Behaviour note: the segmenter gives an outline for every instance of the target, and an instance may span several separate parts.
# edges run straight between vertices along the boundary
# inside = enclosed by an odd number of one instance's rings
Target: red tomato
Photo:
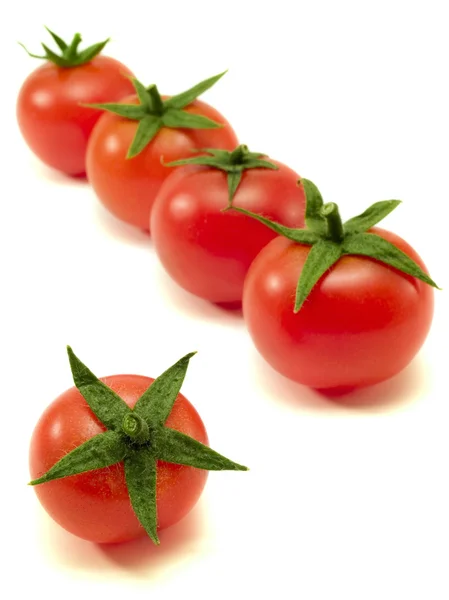
[[[221,129],[180,129],[162,128],[142,152],[133,158],[127,159],[126,156],[136,132],[139,123],[107,112],[100,118],[92,134],[87,150],[87,170],[88,178],[100,200],[109,211],[120,219],[144,230],[149,231],[150,214],[154,200],[164,180],[171,174],[172,170],[162,164],[161,159],[168,162],[191,156],[194,149],[208,147],[232,149],[237,145],[237,138],[230,125],[218,111],[200,100],[196,100],[183,110],[193,114],[200,114],[224,125]],[[121,100],[123,104],[138,103],[135,95]]]
[[[41,503],[54,520],[67,530],[80,537],[98,543],[122,542],[146,535],[131,506],[125,480],[123,463],[110,467],[51,481],[34,488]],[[38,422],[32,436],[30,451],[30,471],[33,479],[40,477],[63,456],[92,437],[107,430],[95,416],[78,390],[73,386],[56,399],[46,410]],[[208,471],[159,461],[157,477],[157,495],[158,529],[164,529],[179,521],[191,510],[199,498],[207,479]],[[204,444],[208,444],[207,434],[203,422],[194,408],[183,395],[179,394],[165,425],[182,432]],[[135,375],[117,375],[101,379],[132,408],[154,379]]]
[[[394,376],[407,366],[423,344],[431,324],[433,313],[433,289],[425,283],[372,259],[359,256],[343,256],[318,282],[297,314],[293,312],[296,286],[310,248],[280,237],[270,243],[258,256],[250,268],[245,284],[243,299],[243,312],[251,336],[257,348],[270,365],[285,376],[299,383],[318,389],[349,389],[374,384]],[[392,243],[415,261],[427,273],[422,260],[410,245],[393,233],[374,227],[369,233],[375,233]]]
[[[21,132],[30,149],[46,164],[69,175],[78,176],[86,174],[85,158],[88,139],[95,124],[102,114],[100,110],[81,106],[80,103],[97,103],[120,100],[135,89],[127,76],[132,76],[131,71],[115,59],[106,56],[98,55],[89,62],[75,67],[62,68],[50,62],[45,63],[30,74],[20,89],[17,104],[17,117]]]
[[[178,284],[193,294],[217,303],[241,303],[244,280],[251,263],[263,247],[278,235],[254,219],[235,211],[221,212],[228,204],[227,174],[223,171],[208,167],[191,165],[177,168],[162,187],[154,204],[151,221],[152,236],[157,253],[165,269]],[[296,185],[299,177],[292,169],[278,162],[267,159],[280,169],[252,168],[243,171],[242,179],[233,199],[233,205],[262,215],[274,221],[290,227],[303,227],[305,199],[303,187]]]

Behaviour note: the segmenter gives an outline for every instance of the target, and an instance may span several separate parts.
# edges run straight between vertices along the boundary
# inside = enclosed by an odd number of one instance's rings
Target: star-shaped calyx
[[[299,229],[289,228],[269,220],[259,215],[238,207],[232,208],[259,221],[277,233],[297,243],[311,246],[297,284],[294,312],[297,313],[320,278],[344,255],[356,255],[370,257],[418,279],[433,287],[438,288],[437,284],[425,273],[417,263],[394,245],[378,235],[367,231],[377,224],[397,207],[402,202],[398,200],[377,201],[361,214],[343,223],[337,205],[332,202],[325,204],[317,187],[308,179],[301,179],[297,185],[303,185],[306,197],[305,228]]]
[[[82,40],[80,33],[75,34],[70,44],[66,43],[62,38],[46,27],[47,30],[60,50],[60,55],[53,51],[44,43],[41,44],[45,53],[44,55],[37,55],[30,52],[27,49],[22,43],[18,42],[32,58],[47,60],[62,68],[71,68],[79,66],[89,62],[102,51],[109,41],[109,38],[101,42],[92,45],[80,52],[78,48]]]
[[[195,353],[187,354],[156,379],[138,400],[132,409],[110,388],[98,379],[74,354],[69,346],[68,352],[74,383],[94,413],[107,429],[104,433],[96,435],[70,452],[61,459],[41,477],[32,481],[30,485],[37,485],[123,462],[130,501],[135,514],[151,539],[158,545],[156,496],[157,460],[208,470],[225,470],[246,471],[247,467],[235,463],[194,439],[165,425],[184,380],[190,359]]]
[[[214,85],[226,72],[226,71],[203,81],[186,91],[166,99],[162,98],[155,83],[146,88],[137,78],[131,78],[139,103],[137,104],[109,103],[89,104],[88,106],[105,110],[128,119],[140,122],[127,154],[127,158],[132,158],[140,153],[148,145],[162,127],[178,129],[210,129],[224,127],[221,123],[216,122],[202,115],[193,114],[183,110],[203,93]]]
[[[250,152],[246,145],[239,145],[235,150],[231,151],[210,148],[195,150],[193,151],[203,153],[203,155],[175,161],[166,164],[166,166],[171,167],[186,165],[202,165],[221,170],[227,173],[228,195],[229,206],[231,206],[234,196],[241,181],[244,170],[256,168],[261,168],[277,170],[279,167],[266,159],[266,155],[256,152]]]

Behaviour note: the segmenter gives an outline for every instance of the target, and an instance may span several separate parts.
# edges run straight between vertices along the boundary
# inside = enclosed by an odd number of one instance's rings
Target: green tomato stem
[[[151,109],[153,114],[158,116],[162,116],[164,112],[164,107],[163,102],[157,87],[154,83],[153,85],[149,86],[147,90],[150,96],[151,100]]]
[[[70,45],[67,49],[67,56],[66,56],[68,60],[74,60],[76,57],[78,52],[78,48],[82,40],[80,33],[76,33]]]
[[[249,154],[249,150],[247,145],[241,144],[243,145],[240,145],[231,152],[229,159],[231,164],[236,165],[240,165],[245,162],[245,157]]]
[[[133,413],[129,413],[125,415],[122,424],[122,428],[123,432],[135,442],[141,444],[148,442],[150,438],[149,427],[145,420],[137,414]]]
[[[327,223],[328,234],[328,238],[332,241],[338,243],[342,242],[344,238],[344,232],[343,225],[337,204],[331,202],[324,205],[321,210],[322,215],[325,219]]]

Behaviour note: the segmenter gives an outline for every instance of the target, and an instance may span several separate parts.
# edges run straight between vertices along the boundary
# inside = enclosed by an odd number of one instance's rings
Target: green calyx
[[[44,55],[37,55],[29,52],[25,46],[19,42],[20,45],[24,48],[28,55],[34,58],[47,60],[62,68],[71,68],[79,66],[89,62],[102,51],[109,41],[109,38],[101,42],[92,45],[80,52],[78,48],[82,40],[81,34],[76,33],[69,45],[63,39],[46,27],[47,30],[60,50],[60,54],[56,53],[43,43],[41,44],[45,53]]]
[[[372,258],[414,277],[431,286],[439,289],[436,283],[421,269],[419,265],[391,243],[374,233],[366,232],[378,223],[396,208],[402,202],[398,200],[378,201],[361,214],[343,223],[340,216],[338,206],[333,202],[325,204],[317,187],[308,179],[302,179],[297,183],[303,186],[306,196],[305,229],[292,229],[271,221],[257,214],[235,207],[234,209],[259,221],[277,233],[295,242],[311,246],[297,285],[294,310],[295,314],[299,311],[315,285],[324,274],[344,255],[358,255]]]
[[[190,113],[183,109],[193,102],[196,98],[214,85],[226,72],[226,71],[201,82],[187,91],[163,100],[156,85],[153,84],[146,88],[142,83],[135,78],[131,78],[140,104],[105,103],[91,104],[87,106],[108,111],[128,119],[140,122],[127,154],[127,158],[133,158],[145,149],[161,128],[165,127],[169,128],[206,129],[219,128],[223,125],[204,116]]]
[[[67,454],[38,479],[31,481],[29,485],[37,485],[124,462],[126,482],[132,507],[138,519],[154,543],[158,544],[156,494],[157,460],[208,470],[225,470],[246,471],[247,467],[242,466],[228,459],[192,438],[165,425],[184,380],[190,359],[195,353],[187,354],[157,378],[138,400],[132,409],[111,389],[99,380],[75,355],[69,346],[68,352],[74,383],[93,412],[108,430],[98,434]]]
[[[208,154],[207,155],[197,156],[168,163],[165,165],[170,167],[186,165],[202,165],[221,170],[227,173],[228,195],[228,207],[232,206],[234,196],[241,181],[244,170],[256,168],[263,168],[277,170],[278,166],[271,162],[263,158],[267,155],[255,152],[250,152],[246,145],[239,145],[236,149],[231,152],[226,150],[218,149],[203,149],[194,151]]]

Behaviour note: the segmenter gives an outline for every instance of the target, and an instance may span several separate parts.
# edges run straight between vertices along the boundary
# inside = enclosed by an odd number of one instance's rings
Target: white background
[[[176,93],[229,67],[229,73],[203,98],[228,116],[243,143],[286,163],[319,185],[326,201],[337,201],[346,219],[379,199],[399,198],[405,201],[384,223],[414,245],[441,287],[447,287],[449,93],[447,84],[449,48],[445,2],[251,1],[174,1],[117,3],[79,0],[75,3],[26,0],[9,4],[1,27],[2,89],[0,100],[2,119],[1,265],[2,465],[2,596],[16,599],[43,593],[48,598],[107,597],[160,598],[277,598],[313,600],[446,600],[449,596],[449,486],[449,397],[447,389],[447,291],[436,292],[435,320],[424,348],[409,367],[393,380],[351,396],[339,405],[274,373],[257,354],[238,315],[228,314],[178,289],[161,270],[148,237],[116,220],[104,211],[87,184],[53,173],[31,155],[21,138],[15,121],[15,103],[20,84],[37,65],[16,43],[20,39],[36,52],[47,38],[44,23],[66,38],[81,30],[86,44],[113,36],[106,52],[127,64],[145,84],[157,83],[162,93]],[[212,473],[198,506],[183,522],[162,534],[159,549],[146,540],[115,547],[98,547],[67,534],[46,516],[28,483],[28,441],[41,411],[72,382],[64,347],[69,343],[98,376],[126,372],[156,376],[186,352],[196,349],[183,389],[205,420],[212,447],[251,468],[249,473]]]

